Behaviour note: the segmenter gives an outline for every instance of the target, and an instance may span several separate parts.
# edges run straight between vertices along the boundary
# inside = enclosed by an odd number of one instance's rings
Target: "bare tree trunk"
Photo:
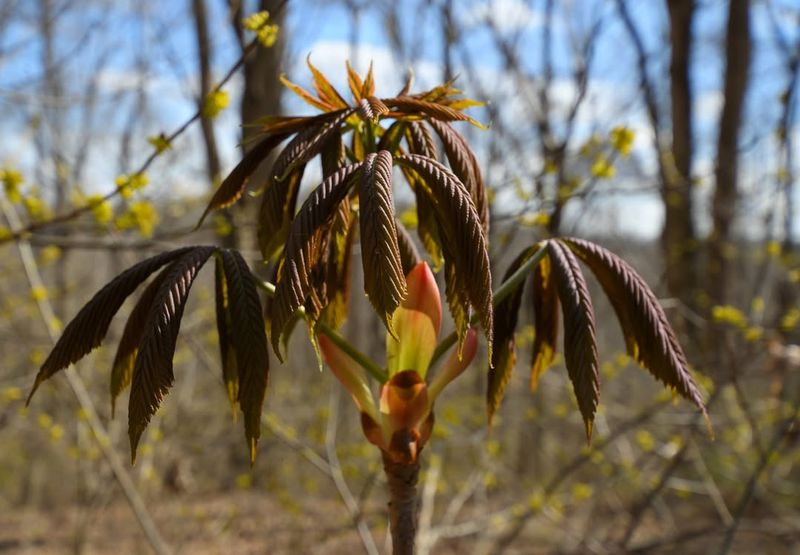
[[[384,469],[388,482],[390,493],[389,509],[390,513],[390,524],[392,539],[392,551],[394,555],[414,555],[417,518],[417,484],[419,475],[420,465],[418,461],[410,464],[399,463],[392,460],[387,454],[382,452]]]
[[[246,58],[244,65],[244,87],[240,109],[242,125],[242,149],[244,154],[253,147],[249,140],[258,130],[245,126],[260,117],[281,114],[281,103],[282,87],[279,78],[286,48],[286,33],[285,28],[287,0],[260,0],[258,9],[269,11],[270,21],[280,27],[277,40],[271,47],[267,48],[260,44],[256,47],[255,51]],[[246,46],[242,19],[244,15],[241,0],[229,0],[233,28],[243,52]],[[271,156],[251,177],[251,181],[256,184],[262,184],[272,161]],[[254,211],[253,203],[249,203],[244,195],[236,206],[236,213]],[[249,247],[251,239],[245,243],[241,237],[236,237],[235,241],[241,247]]]
[[[692,219],[693,209],[691,172],[693,149],[692,124],[692,97],[689,74],[692,40],[692,24],[695,0],[668,0],[670,27],[671,59],[670,65],[672,136],[672,159],[674,171],[666,171],[662,191],[665,210],[665,223],[662,235],[662,245],[666,267],[666,279],[669,292],[688,306],[693,306],[696,286],[696,257],[695,230]]]
[[[727,298],[730,242],[731,236],[731,227],[738,199],[737,183],[738,161],[738,143],[744,100],[747,87],[751,45],[749,13],[749,0],[730,0],[726,44],[726,68],[724,90],[725,99],[720,121],[715,174],[716,186],[713,199],[713,227],[709,243],[708,276],[707,290],[713,302],[719,304],[725,303]]]
[[[213,87],[211,71],[211,60],[212,56],[210,44],[205,0],[192,0],[192,8],[196,33],[200,86],[198,104],[201,109]],[[200,122],[205,146],[208,177],[212,187],[219,178],[221,170],[213,123],[211,118],[201,115]]]

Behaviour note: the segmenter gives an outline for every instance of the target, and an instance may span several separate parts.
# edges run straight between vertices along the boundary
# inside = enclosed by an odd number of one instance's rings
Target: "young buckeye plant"
[[[174,381],[172,361],[183,310],[194,279],[205,263],[214,258],[217,320],[223,380],[232,406],[241,408],[251,461],[255,458],[269,370],[268,337],[276,358],[283,360],[282,347],[298,319],[305,319],[312,342],[360,409],[364,436],[381,451],[391,494],[390,510],[394,553],[412,553],[414,546],[417,477],[421,452],[434,426],[434,401],[444,387],[469,365],[477,349],[476,323],[482,328],[488,350],[488,419],[498,408],[516,359],[515,332],[525,279],[532,281],[535,322],[531,378],[532,387],[553,359],[559,327],[559,305],[564,324],[564,360],[589,437],[599,396],[599,378],[594,313],[580,262],[592,269],[617,313],[630,355],[655,376],[705,412],[702,396],[690,373],[685,356],[654,294],[629,265],[609,251],[589,242],[572,238],[550,239],[527,248],[514,260],[498,290],[493,294],[488,252],[489,204],[479,165],[465,138],[450,124],[461,120],[480,126],[462,111],[480,103],[463,97],[448,83],[422,93],[410,94],[410,82],[394,97],[377,99],[371,67],[364,79],[347,64],[348,84],[354,100],[350,104],[310,62],[315,94],[283,79],[285,85],[323,113],[307,117],[267,117],[257,123],[262,135],[216,191],[199,222],[211,211],[233,204],[242,196],[254,171],[282,144],[261,191],[258,234],[263,260],[270,265],[273,279],[265,283],[254,276],[240,253],[211,246],[184,247],[152,257],[128,269],[99,291],[68,325],[36,377],[31,396],[42,382],[101,345],[112,319],[126,298],[156,271],[131,313],[118,347],[111,374],[111,402],[130,385],[128,424],[132,462],[142,433]],[[385,369],[359,352],[337,333],[347,315],[352,246],[359,237],[365,292],[387,331],[387,353]],[[436,346],[442,318],[440,296],[430,267],[420,259],[412,236],[395,217],[393,168],[397,167],[416,199],[417,235],[435,269],[443,271],[447,304],[456,330]],[[298,193],[306,166],[316,157],[321,161],[322,181],[298,208]],[[456,341],[458,345],[438,371],[428,372]],[[370,380],[379,382],[379,398],[373,398]],[[258,288],[268,293],[263,307]]]

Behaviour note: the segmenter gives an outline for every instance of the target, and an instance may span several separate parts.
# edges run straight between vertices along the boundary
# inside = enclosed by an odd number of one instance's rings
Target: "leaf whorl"
[[[251,273],[243,257],[237,251],[222,251],[222,258],[225,276],[228,287],[228,296],[231,319],[231,345],[235,352],[238,375],[238,401],[244,416],[245,435],[250,449],[251,465],[254,460],[257,442],[260,436],[261,415],[268,381],[269,367],[268,351],[265,326],[260,299]]]
[[[239,200],[243,193],[251,176],[272,151],[276,147],[290,134],[280,133],[268,136],[260,141],[248,152],[244,156],[239,163],[223,181],[213,196],[199,220],[196,227],[200,227],[207,216],[211,211],[229,206]]]
[[[489,237],[489,204],[485,186],[477,159],[467,142],[452,126],[444,122],[433,119],[427,122],[435,131],[442,141],[447,159],[453,172],[466,186],[469,191],[481,219],[485,235]]]
[[[357,162],[341,169],[324,180],[308,197],[292,222],[284,251],[283,266],[276,285],[275,295],[271,303],[271,341],[277,357],[282,360],[279,347],[284,328],[296,310],[304,304],[312,286],[310,273],[313,263],[320,255],[319,248],[323,229],[335,215],[339,205],[346,196],[354,176],[362,167],[363,162]]]
[[[592,426],[599,397],[599,363],[596,342],[594,311],[586,283],[575,255],[558,241],[551,240],[546,243],[561,303],[564,322],[564,356],[568,372],[586,428],[587,440],[591,437]]]
[[[411,168],[423,179],[437,215],[440,232],[444,235],[445,259],[450,258],[454,265],[453,272],[456,279],[456,289],[467,298],[478,314],[487,339],[488,352],[491,357],[493,327],[492,284],[487,246],[481,222],[468,191],[462,183],[444,166],[438,162],[419,155],[409,154],[395,158],[398,162]]]
[[[515,332],[524,289],[524,280],[504,299],[495,307],[494,328],[494,348],[488,371],[487,402],[488,419],[491,426],[492,419],[502,401],[505,389],[511,377],[516,361],[516,345]],[[504,283],[535,253],[536,248],[526,248],[511,263],[503,278]]]
[[[420,260],[419,252],[416,245],[407,229],[400,223],[396,221],[397,236],[403,272],[406,277],[410,271],[417,265]]]
[[[122,391],[130,385],[140,342],[145,332],[147,320],[157,292],[172,268],[177,262],[173,262],[159,273],[148,285],[140,297],[130,314],[123,331],[112,366],[112,371],[110,381],[111,409],[113,418],[115,411],[115,401]]]
[[[136,451],[141,435],[174,381],[172,361],[181,320],[187,297],[196,275],[217,247],[196,247],[188,252],[172,265],[156,293],[147,319],[146,328],[140,343],[133,373],[129,405],[128,428],[131,449],[132,461],[135,460]]]
[[[29,402],[39,385],[54,374],[80,359],[101,343],[107,333],[110,322],[125,300],[135,289],[155,271],[197,247],[185,247],[173,251],[162,253],[137,264],[122,273],[105,286],[85,305],[68,325],[39,371],[27,401]]]
[[[232,326],[232,316],[230,311],[229,288],[223,264],[221,253],[215,260],[215,297],[216,317],[223,381],[234,418],[236,414],[239,380],[239,373],[237,368],[235,352],[233,347]]]
[[[534,271],[533,276],[534,329],[535,333],[532,349],[530,382],[532,390],[536,390],[539,378],[552,363],[556,352],[559,329],[559,304],[558,291],[552,271],[552,264],[549,257],[544,257]]]
[[[364,121],[369,123],[373,123],[378,121],[380,117],[388,113],[389,109],[380,99],[373,97],[361,98],[358,102],[356,110],[359,117]]]
[[[392,335],[391,316],[406,296],[406,283],[401,260],[394,214],[394,204],[392,190],[392,156],[387,150],[367,155],[362,169],[359,184],[359,215],[362,265],[364,273],[365,289],[371,303]]]
[[[647,284],[628,263],[608,250],[584,240],[572,238],[559,239],[572,250],[594,273],[617,314],[625,339],[628,353],[643,367],[666,385],[673,388],[685,398],[691,401],[705,414],[703,396],[693,378],[684,352],[657,298]]]

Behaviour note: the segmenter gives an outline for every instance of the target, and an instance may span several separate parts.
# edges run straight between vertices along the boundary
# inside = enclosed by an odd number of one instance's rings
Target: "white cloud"
[[[462,24],[468,27],[491,23],[500,31],[506,33],[520,30],[542,24],[542,19],[539,13],[535,11],[525,2],[521,0],[491,0],[471,6],[462,16]]]

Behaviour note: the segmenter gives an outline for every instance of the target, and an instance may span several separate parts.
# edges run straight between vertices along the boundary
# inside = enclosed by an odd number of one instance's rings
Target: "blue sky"
[[[93,143],[81,182],[86,190],[108,191],[116,175],[136,166],[147,153],[146,137],[176,127],[193,112],[196,87],[194,39],[188,2],[102,1],[85,0],[58,18],[56,50],[65,86],[63,98],[47,98],[41,95],[42,43],[36,27],[38,2],[12,1],[16,21],[0,35],[0,132],[11,139],[0,144],[0,163],[15,164],[44,184],[56,169],[37,163],[34,146],[37,113],[67,106],[59,112],[70,129],[65,141],[69,146],[86,134]],[[291,0],[287,28],[291,55],[286,70],[291,79],[306,85],[309,77],[303,63],[307,55],[337,83],[344,85],[344,60],[351,57],[362,70],[374,59],[381,95],[393,95],[408,64],[413,68],[420,88],[441,81],[442,43],[438,8],[419,9],[416,1],[398,3],[403,34],[415,52],[412,60],[391,51],[379,3],[367,3],[354,34],[348,13],[340,2]],[[581,33],[598,15],[603,18],[590,85],[590,97],[576,129],[576,145],[595,131],[605,132],[615,125],[629,125],[638,132],[634,158],[642,181],[653,179],[654,155],[648,137],[648,126],[637,90],[635,55],[612,3],[604,0],[573,0],[558,3],[554,24],[555,104],[567,102],[574,90],[571,81],[570,33]],[[533,126],[522,117],[521,90],[503,68],[490,34],[481,28],[482,18],[490,17],[507,36],[519,35],[518,50],[531,77],[542,74],[539,52],[543,0],[457,0],[457,21],[468,39],[465,50],[478,69],[488,94],[523,137],[533,137]],[[776,170],[774,130],[780,111],[779,95],[787,83],[764,2],[755,2],[752,13],[756,47],[743,142],[751,146],[744,155],[743,176],[754,184]],[[726,1],[700,0],[695,27],[696,41],[692,74],[695,97],[697,152],[695,174],[706,181],[712,170],[723,66],[720,54],[724,36]],[[667,94],[666,12],[661,1],[629,1],[630,10],[643,35],[650,58],[650,74],[663,94]],[[192,130],[165,162],[156,164],[154,184],[163,183],[161,190],[195,192],[202,173],[202,151],[197,130]],[[628,193],[607,205],[613,224],[619,212],[631,214],[624,230],[651,237],[659,233],[661,204],[655,195]],[[226,17],[225,2],[210,0],[215,73],[220,78],[239,55]],[[237,110],[229,109],[216,122],[224,161],[229,168],[236,161],[238,131]],[[799,12],[794,0],[773,0],[779,25],[790,42],[796,42],[800,22],[791,19]],[[498,182],[527,177],[542,162],[534,157],[502,168],[487,168],[487,174]],[[81,106],[94,76],[98,92],[97,108],[89,122]],[[455,72],[462,75],[460,85],[472,96],[478,95],[464,76],[462,55],[454,54]],[[303,104],[287,98],[287,111],[309,111]],[[126,159],[120,140],[130,130],[130,156]],[[240,85],[235,79],[229,88],[235,106]],[[146,83],[143,97],[137,95],[138,84]],[[352,37],[357,37],[359,49],[351,50]],[[753,193],[771,199],[771,190]]]

